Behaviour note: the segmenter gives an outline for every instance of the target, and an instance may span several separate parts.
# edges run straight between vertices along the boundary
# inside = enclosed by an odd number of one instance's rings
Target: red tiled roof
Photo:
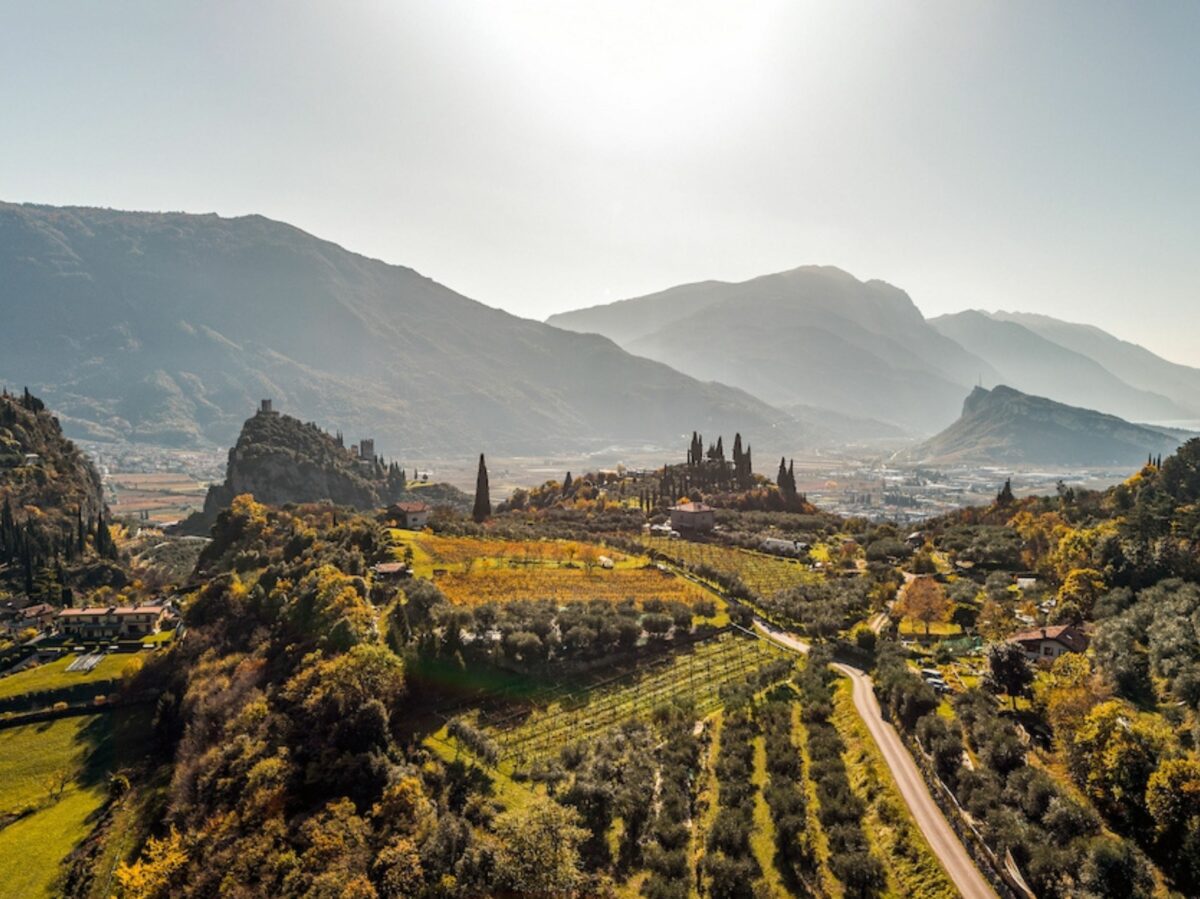
[[[419,501],[413,501],[409,502],[401,502],[394,504],[393,508],[404,513],[417,513],[430,511],[430,507],[426,503]]]
[[[382,574],[393,574],[402,572],[407,569],[404,563],[399,562],[386,562],[375,565],[375,572]]]
[[[677,511],[690,513],[699,512],[707,512],[714,511],[712,506],[702,503],[687,502],[670,507],[670,511],[675,512]]]
[[[1009,638],[1009,642],[1022,643],[1039,643],[1045,640],[1054,641],[1073,651],[1082,652],[1088,647],[1088,636],[1077,627],[1070,625],[1056,625],[1042,628],[1036,628],[1016,633]]]

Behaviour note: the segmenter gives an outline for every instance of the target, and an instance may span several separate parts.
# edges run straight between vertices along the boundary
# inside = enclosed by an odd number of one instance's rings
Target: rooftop
[[[1072,651],[1082,652],[1086,649],[1089,641],[1085,633],[1074,625],[1056,625],[1039,628],[1029,629],[1012,635],[1008,641],[1017,643],[1036,642],[1047,640],[1058,642]]]
[[[165,607],[161,605],[145,605],[133,607],[124,606],[102,607],[91,607],[79,609],[64,609],[59,612],[59,617],[72,617],[87,616],[110,615],[123,616],[135,614],[158,614],[165,611]]]
[[[417,513],[430,511],[430,507],[425,503],[420,501],[396,502],[392,508],[405,513]]]
[[[714,511],[714,508],[704,503],[686,502],[671,507],[670,512],[681,512],[690,513],[709,512]]]

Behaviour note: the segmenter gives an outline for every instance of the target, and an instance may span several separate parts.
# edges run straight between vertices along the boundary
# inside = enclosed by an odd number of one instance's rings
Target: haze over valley
[[[774,0],[518,0],[363,3],[0,3],[0,899],[1173,899],[1200,895],[1200,154],[1200,6],[1183,4]]]

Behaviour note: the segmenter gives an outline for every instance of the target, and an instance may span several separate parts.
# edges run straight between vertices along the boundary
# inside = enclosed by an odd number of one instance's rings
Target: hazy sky
[[[912,2],[521,2],[442,0],[423,2],[0,2],[0,199],[272,216],[364,253],[410,266],[480,301],[532,317],[708,278],[740,279],[812,262],[901,285],[928,315],[971,307],[1019,309],[1093,322],[1177,360],[1200,364],[1200,3]]]

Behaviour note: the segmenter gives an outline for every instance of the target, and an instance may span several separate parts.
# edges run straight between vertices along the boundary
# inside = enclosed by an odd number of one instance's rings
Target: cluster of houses
[[[80,640],[139,638],[159,633],[175,616],[168,604],[151,604],[136,606],[108,606],[60,609],[47,603],[37,603],[23,607],[10,604],[0,610],[0,627],[13,636],[32,630],[40,634],[56,634]]]

